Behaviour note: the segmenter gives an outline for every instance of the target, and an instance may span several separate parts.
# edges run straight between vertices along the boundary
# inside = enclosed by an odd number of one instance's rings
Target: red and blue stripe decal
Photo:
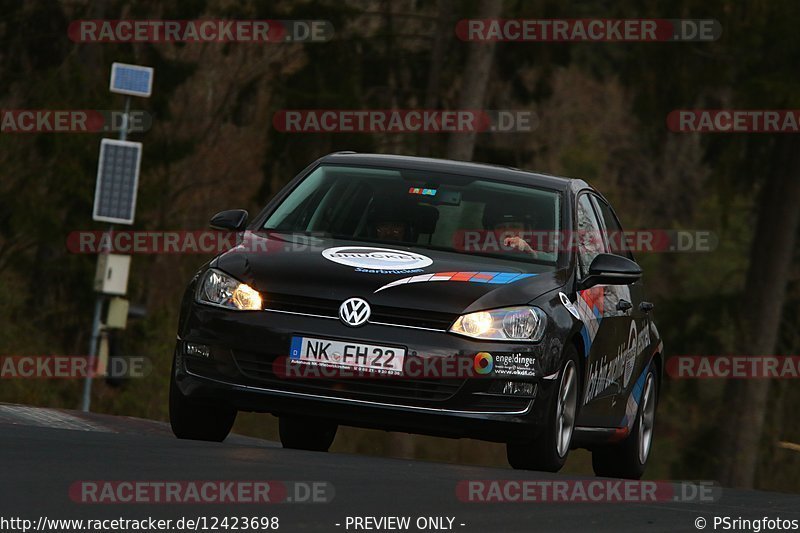
[[[423,274],[399,279],[383,286],[374,291],[376,293],[394,286],[417,283],[443,281],[497,284],[509,284],[527,278],[535,276],[537,274],[527,273],[489,272],[440,272],[442,273]]]

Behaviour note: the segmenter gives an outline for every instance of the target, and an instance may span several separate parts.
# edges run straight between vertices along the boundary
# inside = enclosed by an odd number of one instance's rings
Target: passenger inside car
[[[525,239],[525,235],[531,236],[535,228],[533,221],[533,216],[520,209],[504,205],[493,205],[487,204],[483,217],[483,224],[486,229],[494,232],[497,237],[501,238],[504,247],[521,252],[530,254],[534,257],[538,257],[539,252],[532,247]]]

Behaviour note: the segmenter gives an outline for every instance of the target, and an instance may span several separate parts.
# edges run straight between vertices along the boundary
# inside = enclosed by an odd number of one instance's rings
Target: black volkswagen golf
[[[301,172],[250,222],[246,210],[223,211],[212,218],[212,228],[239,232],[239,244],[205,264],[189,283],[182,305],[170,389],[170,415],[173,432],[180,438],[222,441],[228,435],[238,411],[268,412],[278,416],[283,447],[326,451],[341,425],[454,437],[467,437],[507,443],[507,459],[514,468],[558,471],[572,448],[590,448],[597,475],[634,478],[642,476],[650,450],[662,370],[663,345],[653,320],[653,305],[644,299],[640,268],[619,236],[623,229],[608,202],[584,181],[537,174],[505,167],[431,159],[343,152],[323,157]]]

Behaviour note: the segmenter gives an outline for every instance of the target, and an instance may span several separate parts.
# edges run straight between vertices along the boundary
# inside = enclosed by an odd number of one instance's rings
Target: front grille
[[[277,376],[273,368],[273,362],[263,355],[251,352],[234,351],[234,359],[242,374],[260,384],[269,384],[285,390],[331,395],[346,398],[411,404],[420,403],[441,402],[452,398],[463,384],[463,380],[445,379],[411,379],[392,377],[375,379],[351,378],[289,378]]]
[[[411,309],[407,309],[379,306],[373,306],[370,322],[378,322],[408,326],[442,330],[448,330],[457,317],[456,315]]]
[[[453,314],[413,309],[408,309],[384,306],[372,306],[371,322],[378,322],[394,325],[443,330],[448,330],[458,315]],[[338,310],[342,302],[338,300],[312,297],[276,294],[269,294],[265,302],[266,309],[332,317],[338,317]]]
[[[270,293],[266,297],[264,305],[269,309],[299,313],[336,317],[338,316],[338,309],[341,303],[335,300],[321,298],[286,295]]]

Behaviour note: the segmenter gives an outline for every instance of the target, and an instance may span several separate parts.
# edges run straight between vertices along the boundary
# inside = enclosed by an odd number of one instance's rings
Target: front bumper
[[[190,302],[184,309],[176,351],[175,382],[185,396],[217,400],[244,411],[269,412],[278,415],[305,415],[333,420],[343,425],[453,437],[468,437],[500,442],[534,437],[541,426],[554,389],[554,381],[539,377],[485,376],[470,378],[388,378],[368,380],[354,378],[332,379],[292,379],[275,375],[271,363],[288,355],[291,337],[295,335],[346,339],[361,343],[405,346],[409,357],[446,358],[474,358],[476,353],[540,355],[541,346],[475,341],[437,330],[403,327],[384,324],[368,324],[359,328],[349,328],[333,317],[294,314],[280,311],[240,312],[205,306]],[[488,394],[491,383],[497,380],[534,381],[537,391],[534,398]],[[186,343],[209,346],[210,358],[186,354]]]

